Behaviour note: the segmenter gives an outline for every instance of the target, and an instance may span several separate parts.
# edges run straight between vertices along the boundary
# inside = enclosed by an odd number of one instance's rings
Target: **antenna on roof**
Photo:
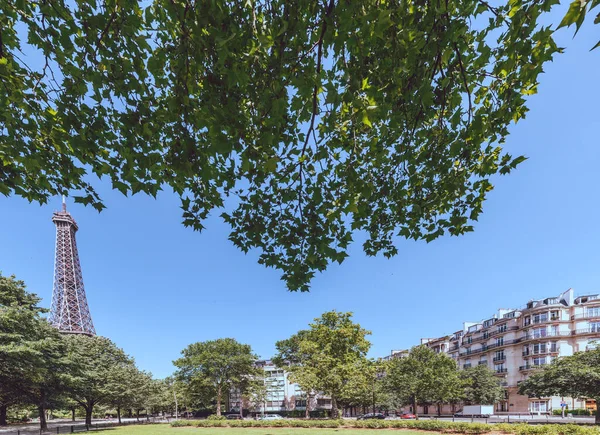
[[[64,195],[62,195],[62,211],[65,212],[66,212],[66,196]]]

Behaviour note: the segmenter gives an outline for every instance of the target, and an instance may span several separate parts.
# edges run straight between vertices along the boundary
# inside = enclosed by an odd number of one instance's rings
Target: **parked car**
[[[416,415],[412,413],[407,412],[403,412],[400,416],[401,419],[416,419]]]
[[[279,420],[284,418],[280,415],[276,414],[263,414],[265,415],[261,415],[257,416],[257,419],[260,420]]]
[[[241,415],[239,414],[228,414],[227,416],[226,414],[226,419],[231,420],[241,420],[243,419]]]
[[[379,419],[385,419],[385,415],[381,413],[368,413],[357,417],[358,420]]]

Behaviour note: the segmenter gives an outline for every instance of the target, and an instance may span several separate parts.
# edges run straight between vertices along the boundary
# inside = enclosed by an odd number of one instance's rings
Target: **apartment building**
[[[267,413],[292,411],[296,410],[301,411],[306,411],[307,395],[299,386],[290,380],[287,372],[276,366],[269,360],[261,360],[256,364],[264,370],[264,380],[266,388],[266,395],[264,403],[252,403],[244,402],[243,407],[254,412],[263,412]],[[331,399],[321,394],[316,394],[310,396],[310,410],[314,411],[327,410],[331,410]],[[232,390],[229,395],[229,399],[228,410],[232,412],[239,412],[240,400],[239,392]]]
[[[590,295],[574,298],[574,290],[570,289],[558,296],[528,302],[522,309],[501,309],[493,316],[480,322],[465,322],[461,329],[449,335],[433,339],[422,339],[421,344],[425,345],[437,352],[444,352],[453,358],[461,369],[479,365],[485,365],[491,368],[500,379],[506,391],[505,399],[495,405],[497,413],[550,413],[556,409],[560,409],[560,402],[566,401],[570,409],[597,409],[594,401],[574,398],[550,397],[531,399],[518,393],[518,385],[538,368],[550,363],[553,359],[594,348],[600,341],[600,295]],[[425,406],[416,411],[425,414],[434,414],[438,412],[437,408]],[[455,407],[448,405],[439,410],[444,414],[455,412]]]

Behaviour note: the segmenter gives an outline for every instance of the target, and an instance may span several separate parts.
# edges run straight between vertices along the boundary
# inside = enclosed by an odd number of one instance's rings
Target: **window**
[[[498,333],[506,332],[507,330],[507,326],[508,325],[504,324],[500,326],[499,326],[497,330]]]
[[[552,342],[548,344],[550,349],[549,351],[553,353],[558,352],[558,343],[556,342]]]
[[[504,340],[503,337],[501,337],[496,339],[496,346],[502,346],[504,344]]]
[[[295,406],[298,407],[306,407],[306,400],[296,400],[295,402]]]
[[[560,312],[558,310],[554,310],[550,312],[550,319],[554,321],[560,319]]]
[[[600,332],[600,322],[590,322],[590,332]]]
[[[587,308],[587,317],[600,317],[600,306],[598,307],[593,307]]]
[[[589,339],[588,342],[586,349],[589,350],[593,350],[598,348],[600,343],[599,343],[597,339]]]
[[[533,345],[533,353],[536,354],[545,354],[546,352],[546,343],[537,343]]]
[[[496,373],[505,373],[507,371],[504,364],[498,364],[494,366],[494,368]]]
[[[545,356],[543,357],[534,357],[533,360],[533,364],[534,366],[538,366],[545,365],[546,363],[546,358]]]
[[[547,412],[548,410],[548,402],[546,401],[534,401],[530,402],[530,411],[533,412]]]
[[[331,399],[317,399],[317,405],[320,406],[326,406],[331,405]]]
[[[533,337],[535,338],[546,337],[547,335],[547,329],[545,328],[535,328],[533,331]]]
[[[471,344],[472,342],[472,337],[470,336],[466,338],[466,342],[467,344]]]
[[[543,323],[548,321],[548,313],[546,312],[544,313],[540,313],[533,315],[533,323],[536,324]]]
[[[531,324],[531,320],[530,316],[525,316],[524,319],[524,326],[527,326]]]
[[[494,353],[496,354],[495,355],[494,359],[495,361],[504,360],[505,358],[505,356],[504,351],[498,351]]]

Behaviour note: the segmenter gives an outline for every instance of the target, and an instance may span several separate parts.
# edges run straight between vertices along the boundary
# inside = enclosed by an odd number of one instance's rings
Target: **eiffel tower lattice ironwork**
[[[66,203],[63,196],[62,210],[53,214],[52,220],[56,226],[56,244],[53,293],[49,320],[52,325],[64,333],[76,333],[90,335],[96,334],[90,313],[85,292],[75,235],[78,227],[74,219],[66,209]]]

